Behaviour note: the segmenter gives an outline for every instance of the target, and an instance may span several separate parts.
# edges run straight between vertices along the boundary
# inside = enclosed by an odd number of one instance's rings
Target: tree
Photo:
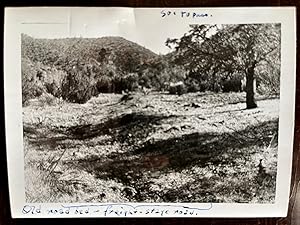
[[[151,88],[155,90],[165,91],[169,86],[169,82],[177,83],[175,82],[183,81],[186,77],[186,70],[181,66],[177,65],[173,63],[170,55],[160,55],[147,61],[140,65],[137,72],[139,76],[138,82],[141,87]]]
[[[87,102],[94,94],[95,96],[95,88],[96,86],[94,77],[92,76],[92,72],[90,67],[80,62],[79,59],[75,59],[70,62],[70,63],[66,70],[66,75],[63,80],[62,83],[62,98],[69,102],[82,103],[83,103]]]
[[[184,65],[190,72],[190,74],[209,77],[213,84],[219,80],[232,76],[234,74],[242,74],[246,79],[246,99],[247,109],[249,109],[257,107],[254,96],[254,81],[257,70],[262,63],[265,65],[272,65],[273,61],[280,61],[280,24],[243,24],[239,25],[191,25],[191,30],[179,39],[168,39],[165,44],[170,47],[175,47],[177,63]]]

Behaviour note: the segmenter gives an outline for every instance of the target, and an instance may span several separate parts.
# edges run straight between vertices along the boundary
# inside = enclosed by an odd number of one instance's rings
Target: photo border
[[[5,65],[5,64],[4,63],[4,65]],[[295,154],[295,153],[294,152],[294,154]],[[294,174],[295,176],[295,173]]]

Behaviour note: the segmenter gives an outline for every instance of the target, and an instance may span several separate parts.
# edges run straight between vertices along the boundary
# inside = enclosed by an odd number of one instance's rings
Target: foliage
[[[280,89],[280,63],[277,57],[277,60],[273,58],[271,63],[262,62],[257,66],[257,70],[256,70],[258,74],[257,77],[257,82],[259,82],[258,91],[260,94],[279,95]]]
[[[187,91],[185,84],[182,82],[178,82],[176,83],[171,83],[169,89],[169,93],[172,94],[176,94],[181,95],[186,93]]]
[[[182,66],[174,64],[170,59],[168,56],[160,56],[155,58],[154,58],[141,65],[138,72],[139,74],[139,85],[149,88],[152,88],[158,90],[164,90],[169,87],[170,81],[174,83],[179,81],[183,81],[186,77],[186,71]]]
[[[255,77],[260,78],[259,75],[272,77],[279,76],[280,60],[280,24],[241,24],[239,25],[191,25],[191,30],[179,39],[168,39],[166,42],[167,46],[174,48],[176,52],[175,57],[176,63],[183,65],[189,72],[189,76],[198,80],[200,84],[203,80],[207,81],[210,85],[221,82],[234,74],[242,74],[247,80],[246,84],[247,88],[247,108],[255,107],[253,88],[253,82]],[[273,87],[269,89],[277,90],[279,86],[279,82],[265,83],[265,85],[276,85]],[[275,61],[279,67],[272,68],[278,71],[270,71],[271,64]],[[268,73],[260,71],[262,63],[264,71],[268,71]],[[275,81],[279,81],[278,77]]]
[[[22,59],[22,104],[26,104],[29,99],[40,96],[45,91],[43,86],[41,82],[37,77],[38,72],[37,70],[37,66],[32,63],[28,60],[26,59]]]
[[[127,75],[122,78],[122,89],[124,90],[133,91],[137,89],[138,87],[138,74],[136,73],[131,73]]]
[[[230,91],[238,92],[242,91],[242,81],[240,76],[238,75],[233,75],[229,77],[226,77],[228,78],[222,80],[221,83],[223,91],[224,92],[232,92]]]
[[[236,91],[241,91],[240,86],[242,78],[247,77],[247,101],[250,105],[255,106],[253,88],[253,81],[256,77],[259,94],[279,94],[280,68],[280,26],[276,24],[253,24],[249,25],[192,25],[191,30],[179,39],[167,40],[166,44],[175,48],[175,52],[163,56],[159,56],[143,47],[119,37],[111,37],[95,38],[35,39],[22,34],[22,74],[24,74],[23,83],[24,100],[37,97],[43,92],[49,93],[56,97],[61,97],[68,101],[82,103],[101,93],[121,93],[126,90],[131,91],[140,90],[145,87],[154,90],[163,91],[169,89],[171,82],[184,82],[184,87],[179,93],[203,91],[225,92]],[[32,83],[30,76],[39,78]],[[25,90],[27,88],[34,91]]]
[[[67,75],[63,81],[62,84],[62,97],[69,102],[84,103],[92,97],[95,93],[95,82],[90,69],[87,64],[85,65],[77,60],[70,61],[70,65],[68,69]]]
[[[22,37],[22,57],[26,57],[31,60],[40,62],[45,65],[51,66],[55,66],[60,69],[65,70],[71,60],[78,60],[82,63],[87,63],[100,65],[101,64],[105,64],[113,62],[119,71],[126,73],[134,72],[136,67],[143,62],[156,56],[156,54],[145,48],[137,44],[120,37],[87,38],[75,38],[53,39],[35,39],[23,34]]]
[[[138,89],[139,85],[161,89],[168,75],[166,62],[164,62],[164,74],[160,79],[160,70],[161,66],[157,66],[154,62],[157,55],[149,50],[143,47],[119,37],[89,38],[90,39],[77,38],[55,39],[35,39],[26,35],[22,35],[22,56],[23,64],[28,63],[27,67],[22,67],[22,69],[27,70],[29,65],[40,74],[42,79],[39,85],[44,91],[57,97],[61,97],[68,101],[80,103],[84,103],[93,96],[102,93],[120,93],[125,90],[133,91]],[[27,99],[38,97],[40,92],[33,92],[28,90],[24,90]],[[25,89],[29,84],[24,77],[26,85],[22,88]],[[160,64],[161,60],[156,60],[156,64]]]

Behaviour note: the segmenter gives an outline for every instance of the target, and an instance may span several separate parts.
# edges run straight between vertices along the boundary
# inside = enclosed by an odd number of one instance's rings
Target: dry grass
[[[132,100],[120,102],[122,95],[114,94],[102,94],[81,105],[69,103],[30,105],[23,108],[26,193],[27,202],[194,202],[238,202],[269,203],[274,201],[275,197],[277,150],[277,139],[273,137],[278,128],[278,99],[265,99],[260,95],[257,109],[245,110],[244,93],[225,93],[221,94],[207,93],[186,94],[181,96],[168,95],[163,93],[151,93],[147,95],[135,93]],[[259,162],[262,158],[264,173],[259,173]]]

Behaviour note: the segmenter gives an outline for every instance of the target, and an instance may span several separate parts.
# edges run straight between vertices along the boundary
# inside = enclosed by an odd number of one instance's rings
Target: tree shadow
[[[248,157],[252,154],[244,150],[253,146],[262,147],[267,147],[271,140],[271,135],[278,131],[278,121],[277,119],[254,125],[250,125],[243,130],[224,133],[193,133],[170,139],[157,141],[153,143],[149,141],[145,143],[142,147],[138,147],[132,151],[119,154],[114,153],[104,158],[98,157],[87,158],[78,162],[78,165],[81,169],[86,170],[101,179],[112,179],[122,183],[134,189],[135,194],[129,194],[133,201],[143,201],[150,196],[158,196],[150,190],[150,183],[152,178],[161,174],[165,174],[176,171],[180,172],[184,169],[188,169],[195,165],[205,168],[208,164],[217,165],[223,165],[235,164],[237,158]],[[160,200],[173,200],[171,196],[180,195],[180,189],[175,195],[170,192],[168,197],[167,191],[164,196],[159,196]],[[225,158],[224,153],[230,154],[230,156]],[[211,195],[206,198],[212,200]],[[244,151],[240,152],[241,148]]]
[[[173,116],[155,115],[151,115],[139,113],[134,112],[120,115],[110,119],[98,124],[90,124],[78,125],[70,127],[66,129],[55,128],[47,129],[46,133],[26,124],[25,123],[23,127],[24,135],[30,137],[30,143],[41,146],[46,146],[52,148],[59,146],[66,147],[64,142],[70,140],[87,140],[103,135],[110,135],[113,141],[117,141],[122,144],[126,143],[128,145],[135,146],[137,141],[147,137],[151,131],[153,131],[155,125],[159,125],[161,120],[166,119]],[[68,142],[69,148],[73,144]]]
[[[69,137],[64,134],[61,130],[55,129],[50,130],[40,124],[28,124],[24,123],[23,126],[23,136],[27,138],[27,140],[30,144],[40,147],[37,149],[44,150],[52,150],[56,149],[56,147],[63,145],[64,141],[69,139]]]
[[[224,133],[195,133],[184,135],[183,136],[165,140],[161,140],[154,143],[147,143],[142,147],[135,150],[132,154],[156,154],[163,155],[168,154],[171,158],[172,162],[172,167],[179,169],[182,169],[196,161],[205,161],[213,157],[213,158],[210,162],[214,161],[218,162],[220,160],[216,156],[229,150],[234,149],[240,149],[253,146],[267,146],[271,139],[270,134],[272,134],[278,130],[278,120],[272,120],[270,121],[264,122],[257,125],[250,125],[243,130]]]
[[[90,139],[98,136],[108,134],[112,136],[114,140],[118,141],[122,143],[132,141],[130,137],[134,137],[134,139],[140,138],[148,136],[149,132],[153,130],[153,125],[159,125],[161,120],[166,119],[173,116],[155,115],[151,115],[140,113],[136,113],[134,112],[120,115],[116,117],[109,119],[103,123],[74,126],[68,129],[68,133],[72,138],[82,140]]]

